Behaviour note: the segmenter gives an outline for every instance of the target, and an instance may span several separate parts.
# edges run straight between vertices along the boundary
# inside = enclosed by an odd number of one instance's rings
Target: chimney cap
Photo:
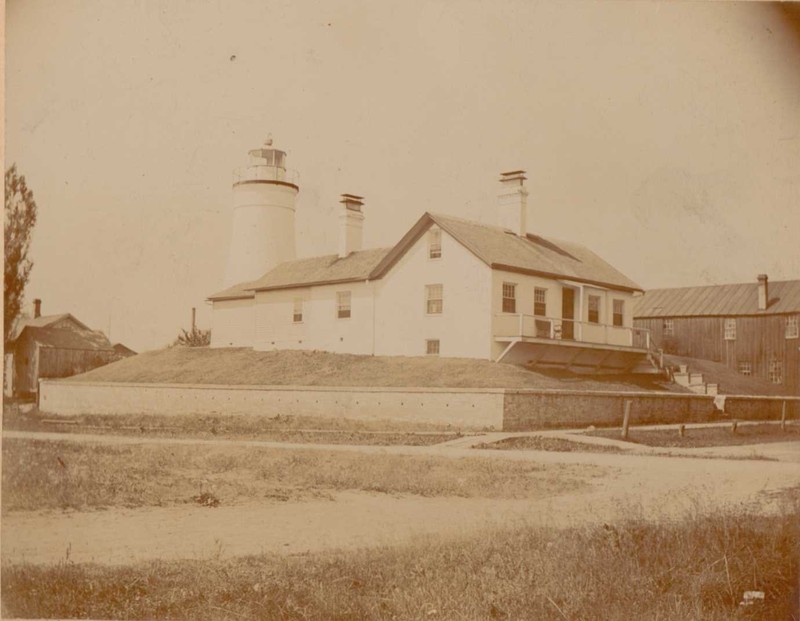
[[[364,203],[363,201],[364,197],[359,196],[352,194],[348,194],[346,193],[341,195],[342,200],[340,202],[345,205],[345,208],[354,211],[360,212],[362,207]]]

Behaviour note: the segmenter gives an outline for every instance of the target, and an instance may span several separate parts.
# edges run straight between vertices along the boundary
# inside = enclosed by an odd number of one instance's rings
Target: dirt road
[[[151,559],[208,558],[273,552],[292,554],[330,549],[397,544],[421,535],[454,536],[491,526],[505,527],[521,524],[564,526],[614,520],[631,514],[652,519],[668,519],[687,511],[711,512],[729,503],[757,502],[764,512],[776,508],[769,493],[800,484],[800,464],[765,461],[709,459],[591,453],[565,453],[530,451],[479,451],[480,456],[498,459],[531,460],[543,463],[583,463],[608,467],[612,475],[592,478],[589,491],[533,500],[501,500],[453,498],[426,498],[355,492],[340,493],[331,500],[288,502],[269,501],[214,508],[187,506],[44,514],[33,512],[7,514],[2,521],[2,562],[48,563],[65,559],[120,564]],[[11,432],[4,436],[110,443],[149,442],[206,445],[230,444],[249,445],[253,442],[176,440]],[[454,446],[408,447],[334,446],[323,449],[371,453],[447,455],[453,457],[476,456],[477,450]],[[317,448],[321,445],[283,445],[279,443],[258,443],[288,450]]]

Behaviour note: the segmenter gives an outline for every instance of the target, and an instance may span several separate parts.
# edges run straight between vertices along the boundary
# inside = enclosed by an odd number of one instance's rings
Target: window
[[[543,288],[536,287],[534,290],[534,315],[539,316],[546,316],[546,299],[547,289]]]
[[[724,321],[724,340],[736,340],[736,318],[726,318]]]
[[[624,300],[618,300],[614,299],[613,302],[613,326],[624,326]]]
[[[295,298],[293,304],[293,323],[299,323],[303,321],[303,298]]]
[[[343,292],[337,292],[337,318],[351,318],[351,291],[345,291]]]
[[[443,285],[439,284],[434,284],[430,285],[426,285],[426,314],[441,314],[443,311]]]
[[[752,375],[752,365],[750,361],[738,361],[738,372],[739,374],[748,376]]]
[[[663,319],[663,336],[674,336],[674,319]]]
[[[588,321],[591,323],[600,323],[600,296],[590,295],[588,297]]]
[[[768,370],[768,377],[769,381],[775,384],[779,384],[783,383],[782,370],[783,372],[783,364],[781,360],[776,359],[772,359],[769,363]]]
[[[785,338],[787,339],[798,338],[800,335],[800,316],[790,316],[786,318]]]
[[[441,246],[441,229],[436,228],[432,228],[429,232],[428,238],[429,258],[434,259],[441,258],[442,249]]]
[[[430,339],[426,341],[426,355],[438,355],[440,352],[440,341],[437,339]]]
[[[516,284],[512,283],[503,283],[502,288],[502,312],[507,313],[516,313]]]

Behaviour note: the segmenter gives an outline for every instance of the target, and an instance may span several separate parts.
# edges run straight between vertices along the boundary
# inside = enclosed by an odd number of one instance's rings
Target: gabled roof
[[[125,356],[130,356],[137,355],[137,352],[133,350],[125,345],[121,343],[113,343],[113,349],[117,354]]]
[[[10,338],[11,341],[15,340],[21,333],[24,328],[29,327],[47,327],[66,319],[71,319],[78,327],[89,330],[88,326],[82,323],[69,313],[61,313],[63,314],[46,315],[35,318],[29,317],[21,317],[15,325]]]
[[[258,280],[242,288],[245,290],[258,291],[360,281],[368,279],[375,268],[389,252],[391,248],[381,248],[353,252],[346,257],[342,258],[335,254],[297,260],[281,263]]]
[[[76,331],[67,329],[57,329],[45,327],[34,327],[26,326],[20,336],[24,333],[41,346],[60,349],[81,350],[113,351],[113,347],[102,332],[87,330]]]
[[[662,317],[716,316],[754,315],[770,315],[800,312],[800,280],[768,282],[768,308],[762,311],[758,310],[758,282],[720,285],[661,289],[650,290],[636,300],[634,314],[635,318]]]
[[[435,224],[445,231],[486,264],[493,268],[548,277],[562,278],[627,291],[642,291],[641,287],[585,247],[577,244],[529,234],[523,238],[504,228],[474,222],[454,217],[425,213],[392,250],[369,277],[378,279],[387,272],[431,225]]]

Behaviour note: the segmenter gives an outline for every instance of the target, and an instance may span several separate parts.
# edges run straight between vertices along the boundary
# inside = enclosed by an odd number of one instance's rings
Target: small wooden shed
[[[69,313],[25,320],[19,326],[16,337],[8,346],[7,353],[12,353],[11,368],[5,379],[12,384],[6,387],[6,393],[23,396],[37,394],[39,378],[56,378],[72,376],[112,362],[122,357],[115,350],[103,333],[92,330]]]

